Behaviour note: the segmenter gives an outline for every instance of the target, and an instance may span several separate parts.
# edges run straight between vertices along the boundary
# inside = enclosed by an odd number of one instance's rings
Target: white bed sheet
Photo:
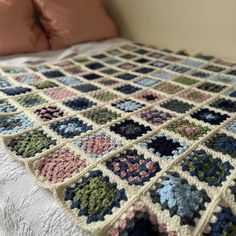
[[[5,147],[3,145],[0,140],[0,236],[83,236],[91,235],[81,229],[62,211],[57,202],[53,197],[51,192],[38,186],[30,175],[26,171],[24,166],[20,163],[12,159],[10,155],[6,153]],[[96,52],[116,46],[117,46],[128,41],[122,38],[118,38],[97,43],[89,43],[77,45],[65,50],[55,51],[56,52],[49,51],[41,53],[31,54],[19,56],[4,57],[0,57],[0,65],[19,65],[23,63],[37,61],[45,61],[54,62],[74,54],[83,55],[90,55]]]

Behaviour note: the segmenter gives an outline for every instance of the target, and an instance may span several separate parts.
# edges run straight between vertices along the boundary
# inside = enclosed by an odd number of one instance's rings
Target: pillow
[[[58,49],[70,46],[74,44],[83,42],[99,40],[118,36],[118,32],[116,27],[110,18],[106,13],[101,1],[102,0],[33,0],[40,15],[40,19],[48,35],[50,43],[52,49]]]
[[[0,55],[5,55],[9,54],[18,53],[33,52],[48,49],[49,45],[47,40],[41,29],[34,24],[34,11],[33,4],[31,0],[0,0]]]

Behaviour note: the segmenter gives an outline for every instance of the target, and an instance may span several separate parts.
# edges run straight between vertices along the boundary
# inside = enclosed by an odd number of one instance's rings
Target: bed
[[[141,212],[147,217],[145,222],[150,223],[160,235],[213,235],[218,232],[235,232],[235,201],[236,194],[235,185],[235,160],[236,156],[235,119],[236,106],[235,95],[236,75],[235,64],[201,54],[191,57],[183,51],[176,53],[166,49],[159,50],[132,43],[125,39],[120,38],[96,43],[80,44],[66,50],[34,54],[20,57],[8,57],[0,59],[0,66],[21,66],[25,64],[31,67],[37,66],[39,62],[56,65],[63,69],[67,67],[66,59],[76,58],[77,64],[88,65],[80,59],[95,54],[96,63],[90,66],[90,71],[96,72],[103,63],[104,49],[113,59],[114,65],[111,60],[103,82],[107,87],[108,92],[112,91],[113,85],[106,84],[110,77],[115,77],[117,83],[114,97],[109,93],[101,97],[97,94],[98,102],[97,108],[93,108],[84,114],[87,125],[82,127],[89,132],[90,138],[82,137],[84,143],[95,137],[89,129],[92,125],[106,134],[114,133],[115,151],[120,153],[111,154],[112,159],[106,163],[106,167],[99,167],[109,178],[100,179],[102,173],[95,168],[103,163],[94,162],[104,154],[92,153],[89,167],[82,176],[78,173],[67,178],[42,180],[42,176],[37,178],[31,173],[35,159],[26,167],[16,159],[32,158],[33,154],[26,154],[18,149],[18,133],[0,127],[0,131],[3,137],[0,148],[0,235],[69,235],[91,235],[87,231],[104,236],[109,230],[110,235],[118,235],[129,232],[127,227],[137,215]],[[115,209],[115,218],[111,218],[113,208],[102,210],[103,215],[89,214],[84,208],[77,211],[84,195],[78,195],[79,200],[73,201],[75,188],[81,189],[96,178],[100,180],[93,183],[94,189],[97,184],[116,198],[111,204]],[[53,129],[63,136],[59,141],[80,136],[73,133],[61,131],[47,120],[40,109],[41,125],[45,121]],[[102,110],[104,116],[90,112],[103,106],[101,100],[112,105],[106,110]],[[126,154],[130,159],[124,165],[130,166],[131,175],[120,165]],[[52,92],[44,95],[56,100],[67,100]],[[33,127],[27,127],[18,132],[23,135]],[[54,192],[57,202],[49,189],[57,186]],[[118,58],[122,58],[117,67],[114,60]],[[68,107],[75,108],[76,104],[69,102]],[[94,85],[93,80],[90,76],[85,78]],[[118,76],[114,75],[116,69],[120,69]],[[121,216],[128,209],[129,215]],[[109,224],[104,223],[104,219],[108,219]],[[80,93],[87,93],[87,88]],[[94,96],[90,103],[95,103]],[[228,226],[220,228],[219,224]],[[81,146],[81,138],[77,144]],[[105,139],[95,139],[101,142]],[[79,214],[83,219],[75,216]],[[1,119],[6,119],[4,114]],[[124,125],[122,118],[126,120]],[[107,190],[108,186],[113,190]],[[108,196],[104,195],[109,202]]]
[[[27,173],[23,165],[11,158],[10,155],[6,153],[4,146],[1,141],[0,154],[1,158],[0,191],[1,212],[0,235],[23,235],[21,236],[46,235],[54,236],[65,235],[72,236],[90,235],[73,223],[61,210],[58,204],[52,196],[50,192],[39,187],[32,178]],[[81,44],[74,46],[69,49],[56,52],[37,53],[17,57],[13,56],[3,57],[0,60],[0,65],[19,65],[31,61],[36,61],[34,62],[49,60],[55,62],[72,55],[88,55],[123,44],[124,43],[129,41],[121,38],[119,39],[113,39],[98,43],[91,43]]]

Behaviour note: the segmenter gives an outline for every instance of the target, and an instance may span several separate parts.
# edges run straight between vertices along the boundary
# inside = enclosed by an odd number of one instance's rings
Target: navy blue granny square
[[[74,86],[73,87],[73,88],[81,92],[86,93],[94,91],[101,89],[100,88],[92,84],[86,83],[82,84]]]
[[[161,104],[161,106],[169,110],[176,111],[174,112],[180,113],[184,113],[188,111],[194,107],[194,106],[190,104],[176,99],[171,99],[173,100],[170,100]]]
[[[105,66],[101,63],[97,62],[92,62],[88,64],[85,66],[92,70],[97,70],[102,68]]]
[[[140,88],[133,86],[129,84],[125,84],[127,85],[123,85],[119,87],[118,87],[114,89],[125,94],[131,94],[136,92],[140,90]]]
[[[90,73],[82,76],[84,77],[84,78],[88,80],[93,80],[103,77],[101,75],[94,73]]]
[[[123,80],[131,80],[137,77],[136,75],[128,73],[122,73],[124,74],[120,74],[116,77]]]
[[[10,88],[0,89],[0,91],[9,96],[13,96],[23,94],[29,92],[33,91],[32,90],[32,89],[25,87],[14,87]]]
[[[145,134],[150,131],[151,131],[151,128],[148,126],[144,126],[144,125],[134,121],[130,119],[128,119],[117,123],[110,127],[110,130],[123,137],[129,140],[132,140],[137,138]]]
[[[236,112],[236,101],[233,101],[228,99],[222,98],[220,98],[214,101],[214,102],[210,104],[211,107],[215,107],[215,108],[224,110],[228,112],[232,113]]]
[[[205,145],[209,148],[215,150],[213,151],[221,152],[221,153],[230,155],[232,158],[236,158],[236,139],[223,133],[218,133],[208,139],[205,143]]]
[[[226,114],[222,114],[218,112],[212,111],[214,110],[210,110],[207,108],[203,108],[197,111],[192,114],[191,113],[191,117],[196,118],[194,119],[200,120],[204,122],[210,123],[212,125],[218,125],[225,121],[225,120],[230,117]]]
[[[52,78],[63,77],[65,76],[65,74],[58,70],[49,70],[51,71],[46,71],[42,72],[43,75],[48,78]]]
[[[63,102],[64,105],[72,109],[77,111],[81,111],[89,108],[96,105],[96,103],[87,99],[87,98],[86,98],[81,97],[77,98]]]
[[[159,133],[152,136],[145,141],[139,144],[144,149],[148,150],[151,153],[157,157],[162,159],[163,160],[171,160],[175,158],[175,157],[179,155],[188,147],[186,143],[172,138],[162,133]]]

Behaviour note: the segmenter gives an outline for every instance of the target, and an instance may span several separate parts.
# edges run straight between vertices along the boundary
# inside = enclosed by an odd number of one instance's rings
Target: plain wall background
[[[208,54],[212,54],[219,57],[232,60],[236,60],[236,0],[105,0],[106,7],[111,15],[118,25],[123,35],[128,38],[135,41],[163,48],[167,48],[175,50],[182,49],[186,49],[190,52],[202,52]]]

